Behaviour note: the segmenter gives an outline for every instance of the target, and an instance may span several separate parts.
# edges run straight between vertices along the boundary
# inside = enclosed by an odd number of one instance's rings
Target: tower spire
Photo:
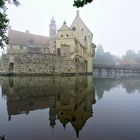
[[[67,25],[66,24],[66,21],[64,20],[63,24]]]
[[[79,10],[76,11],[76,16],[80,17],[79,16]]]
[[[56,36],[56,26],[54,17],[53,16],[50,22],[49,29],[49,35],[50,39],[54,39]]]

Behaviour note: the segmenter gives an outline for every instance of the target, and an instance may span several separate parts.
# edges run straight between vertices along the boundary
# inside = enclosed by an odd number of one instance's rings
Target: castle
[[[68,74],[92,74],[92,63],[95,50],[95,46],[92,42],[93,35],[87,27],[82,20],[79,15],[79,11],[77,11],[76,16],[70,27],[68,27],[65,21],[60,29],[56,33],[56,25],[53,17],[49,26],[49,37],[42,36],[29,33],[29,31],[23,32],[12,30],[9,26],[9,31],[8,35],[9,39],[9,44],[7,48],[7,54],[2,55],[2,62],[0,70],[0,74],[23,74],[21,75],[30,74],[47,74],[52,75],[57,74],[55,75]]]

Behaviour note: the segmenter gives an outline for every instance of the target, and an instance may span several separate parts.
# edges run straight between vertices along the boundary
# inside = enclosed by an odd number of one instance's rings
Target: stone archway
[[[10,62],[12,63],[9,63],[9,72],[13,72],[14,67],[14,63]]]

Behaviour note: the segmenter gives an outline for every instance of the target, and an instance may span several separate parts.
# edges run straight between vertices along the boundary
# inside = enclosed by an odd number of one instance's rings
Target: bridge
[[[112,75],[116,76],[122,74],[124,75],[129,74],[140,74],[140,65],[130,66],[132,65],[108,65],[94,64],[93,67],[93,72],[97,72],[99,77],[100,76],[101,76],[106,73],[106,76],[110,76]]]

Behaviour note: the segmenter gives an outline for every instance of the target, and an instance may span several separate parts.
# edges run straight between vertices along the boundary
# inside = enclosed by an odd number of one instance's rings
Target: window
[[[85,41],[87,41],[87,37],[85,35],[84,40]]]
[[[69,34],[66,34],[67,37],[69,37]]]
[[[63,37],[63,34],[61,34],[61,37]]]
[[[61,55],[61,51],[60,48],[57,48],[57,55]]]
[[[76,27],[73,26],[72,29],[74,32],[76,29]]]
[[[82,33],[84,31],[83,27],[82,29]]]

